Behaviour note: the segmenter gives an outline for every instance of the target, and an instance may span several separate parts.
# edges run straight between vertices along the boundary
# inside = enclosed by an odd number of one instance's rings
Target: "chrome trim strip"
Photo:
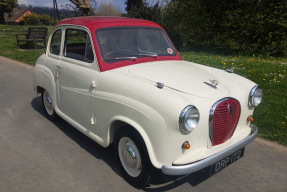
[[[230,132],[232,124],[233,116],[233,109],[231,105],[228,105],[228,109],[231,117],[230,116],[230,120],[229,127],[227,133],[225,137],[225,140],[227,138]],[[236,127],[235,128],[236,130]]]
[[[252,129],[253,133],[252,133],[247,137],[243,140],[220,152],[214,155],[199,161],[190,164],[177,166],[175,165],[163,165],[162,168],[162,172],[167,175],[184,175],[188,174],[193,173],[214,164],[228,156],[244,147],[255,139],[258,133],[258,129],[255,124],[250,124],[250,128]]]

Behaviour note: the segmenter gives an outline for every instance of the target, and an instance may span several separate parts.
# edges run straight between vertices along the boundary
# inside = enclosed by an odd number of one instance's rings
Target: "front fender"
[[[134,120],[127,117],[121,116],[116,116],[111,119],[109,124],[112,125],[114,121],[115,122],[117,121],[122,122],[126,125],[128,125],[134,128],[141,136],[145,143],[145,145],[147,148],[148,153],[151,161],[154,166],[158,168],[161,168],[162,164],[160,164],[155,154],[154,148],[152,146],[152,142],[150,139],[150,138],[143,127]],[[114,137],[112,136],[116,133],[115,132],[111,126],[109,129],[108,135],[109,141],[108,141],[109,143],[113,141],[110,139]]]

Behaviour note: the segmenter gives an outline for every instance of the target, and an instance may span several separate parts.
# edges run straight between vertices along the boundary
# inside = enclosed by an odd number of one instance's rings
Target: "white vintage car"
[[[221,170],[243,156],[245,146],[255,139],[258,131],[255,125],[251,124],[253,111],[262,99],[262,90],[253,82],[233,73],[232,70],[225,71],[190,62],[183,61],[165,31],[156,23],[144,20],[112,17],[84,17],[66,19],[59,22],[54,28],[49,39],[46,53],[39,57],[36,63],[34,73],[34,88],[37,93],[41,93],[44,107],[49,119],[54,121],[59,116],[102,146],[107,147],[113,142],[117,159],[121,166],[124,176],[128,182],[137,187],[143,187],[148,185],[155,171],[159,170],[168,175],[180,175],[189,174],[204,169],[209,169],[211,175]]]

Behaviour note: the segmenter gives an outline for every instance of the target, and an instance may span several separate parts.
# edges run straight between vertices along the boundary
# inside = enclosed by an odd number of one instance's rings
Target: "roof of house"
[[[14,8],[10,14],[6,13],[4,15],[5,22],[8,23],[13,22],[22,15],[29,9],[26,8],[22,9]]]

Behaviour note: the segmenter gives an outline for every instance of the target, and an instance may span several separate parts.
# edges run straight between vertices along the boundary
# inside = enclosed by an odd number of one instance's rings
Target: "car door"
[[[94,105],[95,83],[99,74],[90,35],[87,29],[79,27],[66,27],[65,30],[63,50],[63,55],[59,63],[58,68],[57,98],[57,104],[59,109],[67,118],[75,126],[88,134],[90,131],[95,132]]]
[[[62,29],[56,29],[53,33],[53,34],[50,41],[49,48],[47,52],[47,56],[45,59],[45,65],[49,70],[52,74],[53,80],[55,83],[56,85],[57,81],[58,73],[57,67],[59,64],[61,59],[61,55],[62,37]]]

